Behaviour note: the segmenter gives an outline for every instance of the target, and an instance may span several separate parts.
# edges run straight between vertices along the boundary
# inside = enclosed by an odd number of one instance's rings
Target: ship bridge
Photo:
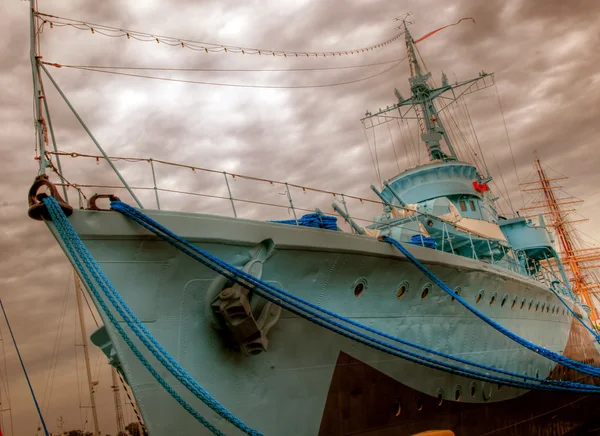
[[[398,200],[391,190],[406,204],[417,203],[440,197],[459,197],[464,196],[482,199],[482,193],[476,190],[474,182],[479,181],[476,168],[468,163],[457,161],[440,161],[420,166],[406,171],[389,180],[381,193],[390,204],[399,204]]]
[[[447,207],[440,209],[436,200],[442,199],[446,202],[450,202],[453,209],[458,210],[461,217],[477,220],[483,220],[497,224],[497,214],[489,202],[484,197],[483,193],[487,191],[486,180],[480,178],[476,168],[472,164],[456,161],[438,161],[407,170],[384,183],[385,188],[381,192],[382,198],[389,204],[404,207],[409,204],[417,204],[421,212],[437,216],[444,215],[451,212]]]

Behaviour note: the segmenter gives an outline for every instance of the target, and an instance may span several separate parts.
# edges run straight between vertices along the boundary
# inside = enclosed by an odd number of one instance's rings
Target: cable
[[[183,83],[217,86],[245,88],[274,89],[299,89],[320,88],[340,86],[356,83],[371,79],[383,75],[401,64],[404,59],[394,64],[390,67],[378,73],[358,79],[343,82],[315,85],[256,85],[236,84],[213,82],[191,80],[167,78],[137,74],[103,70],[94,68],[71,66],[63,65],[52,63],[42,62],[46,65],[57,67],[62,67],[80,70],[96,72],[123,76],[134,77],[149,79]]]
[[[174,71],[197,72],[289,72],[312,71],[319,71],[336,70],[362,68],[377,66],[403,61],[406,58],[399,58],[391,60],[367,64],[354,65],[334,67],[322,67],[300,68],[274,69],[231,69],[209,68],[174,68],[152,67],[111,66],[89,65],[61,65],[62,67],[81,68],[106,69],[122,70],[155,71]]]
[[[37,12],[37,17],[42,20],[42,25],[49,23],[51,28],[68,26],[76,29],[89,31],[93,34],[98,33],[102,35],[116,38],[121,37],[132,38],[140,41],[161,43],[171,46],[177,46],[207,53],[212,52],[225,52],[258,55],[267,55],[289,57],[321,57],[357,54],[383,47],[399,39],[403,33],[399,33],[380,43],[357,49],[330,51],[294,51],[253,48],[190,40],[125,29],[99,24],[90,23],[79,20],[55,16],[48,14]]]
[[[4,344],[4,338],[0,329],[0,340],[2,351],[4,375],[2,378],[3,383],[2,384],[6,393],[7,402],[9,414],[9,418],[11,431],[11,436],[14,436],[14,429],[12,409],[11,401],[10,388],[10,384],[8,376],[7,362]],[[0,416],[2,415],[2,411],[0,411]]]
[[[38,403],[27,372],[14,335],[1,299],[0,300],[0,307],[2,311],[11,337],[19,360],[24,374],[32,397],[43,428],[44,432],[46,436],[50,436],[44,419],[40,408]]]
[[[506,135],[507,141],[511,155],[513,165],[518,184],[520,185],[520,182],[515,159],[513,152],[512,145],[505,118],[500,97],[498,89],[496,84],[494,81],[494,86],[496,93],[501,114]],[[519,191],[523,206],[525,202],[522,190],[520,188]]]

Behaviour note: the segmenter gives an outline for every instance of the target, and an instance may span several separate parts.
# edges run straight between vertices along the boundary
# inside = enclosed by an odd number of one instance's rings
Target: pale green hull
[[[318,435],[336,361],[342,351],[406,385],[435,398],[441,390],[446,401],[452,401],[458,388],[462,393],[460,402],[498,402],[521,396],[525,391],[506,387],[500,391],[485,384],[423,367],[366,347],[285,312],[269,333],[269,351],[250,357],[226,344],[218,331],[210,304],[226,283],[216,274],[117,213],[77,210],[71,218],[72,224],[119,293],[157,339],[203,387],[244,422],[268,435]],[[147,211],[150,216],[212,254],[242,268],[250,258],[249,249],[270,238],[274,243],[275,252],[265,263],[261,277],[300,297],[390,334],[439,350],[514,372],[546,378],[555,365],[496,332],[436,287],[431,287],[426,299],[420,298],[427,279],[391,246],[368,237],[324,230],[206,215]],[[540,283],[489,264],[414,245],[410,251],[451,287],[461,286],[461,295],[474,305],[480,289],[485,291],[477,308],[513,332],[544,347],[562,354],[571,330],[571,315],[563,314],[561,302]],[[165,392],[131,352],[107,320],[103,317],[118,362],[133,390],[151,436],[210,434]],[[146,356],[156,369],[196,408],[227,434],[240,433],[186,392],[152,356]],[[365,278],[367,285],[360,297],[353,294],[356,281]],[[401,299],[397,298],[398,287],[406,280],[409,288]],[[561,310],[535,310],[537,301]],[[475,396],[469,395],[475,382]],[[533,300],[533,308],[528,310],[529,300]]]

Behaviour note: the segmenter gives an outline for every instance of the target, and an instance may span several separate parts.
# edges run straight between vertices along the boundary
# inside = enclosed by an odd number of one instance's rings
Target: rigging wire
[[[63,67],[104,69],[123,70],[154,71],[171,71],[194,72],[291,72],[336,70],[365,68],[389,64],[402,61],[406,58],[398,58],[395,59],[367,64],[351,65],[332,67],[311,67],[305,68],[253,69],[236,69],[214,68],[176,68],[154,67],[118,66],[86,65],[62,65]]]
[[[120,28],[99,24],[37,12],[36,14],[42,21],[42,26],[49,24],[51,28],[68,26],[80,30],[89,31],[93,34],[97,33],[105,36],[117,38],[123,37],[135,39],[139,41],[161,43],[170,46],[176,46],[206,53],[213,52],[239,53],[253,55],[266,55],[288,57],[321,57],[350,55],[362,53],[380,48],[397,40],[402,36],[402,32],[396,34],[390,38],[379,43],[357,49],[329,51],[295,51],[254,48],[191,40]]]
[[[365,128],[363,124],[363,129],[365,136],[367,147],[369,151],[372,162],[374,168],[376,179],[380,186],[381,186],[382,182],[379,175],[378,170],[378,169],[375,158],[371,149],[369,138],[368,136],[366,126]]]
[[[375,156],[376,165],[380,186],[382,186],[382,181],[380,165],[378,155],[377,148],[376,133],[375,129],[372,129],[373,131],[374,154]]]
[[[116,75],[149,79],[174,82],[205,85],[231,87],[244,88],[277,89],[301,89],[320,88],[341,86],[365,81],[382,75],[392,70],[402,63],[407,57],[378,73],[365,77],[348,81],[325,84],[309,85],[263,85],[241,84],[237,84],[214,82],[169,78],[130,73],[121,72],[82,67],[62,65],[54,63],[42,62],[43,64],[60,68],[61,67]]]
[[[91,315],[97,328],[101,327],[100,326],[99,323],[91,306],[87,296],[85,292],[81,292]]]
[[[2,377],[2,387],[6,393],[7,408],[9,413],[9,418],[11,433],[11,435],[14,435],[14,429],[12,409],[10,391],[10,384],[8,376],[7,362],[4,344],[4,337],[3,338],[1,328],[0,330],[0,341],[2,352],[3,363],[4,369],[3,367],[4,373]],[[4,418],[3,417],[3,412],[6,410],[0,410],[0,417]],[[5,428],[3,425],[3,418],[2,420],[2,425],[0,429]],[[0,406],[2,406],[1,402]]]
[[[41,405],[43,414],[48,415],[54,383],[56,376],[56,370],[60,356],[60,345],[61,345],[67,309],[67,305],[69,296],[70,280],[70,276],[68,277],[65,289],[61,311],[59,318],[59,323],[53,347],[47,378]],[[42,429],[38,424],[38,428],[35,435]]]
[[[469,123],[470,129],[477,145],[482,162],[484,167],[486,171],[486,176],[490,176],[490,173],[482,149],[478,136],[473,124],[472,118],[465,99],[464,96],[461,97],[464,107]]]
[[[76,369],[77,390],[78,396],[78,402],[81,428],[84,428],[84,422],[82,401],[82,397],[81,380],[79,372],[79,362],[77,344],[77,334],[78,330],[77,323],[74,323],[74,340],[73,344],[75,365]]]
[[[391,143],[391,145],[399,173],[401,172],[401,170],[398,157],[396,150],[396,147],[394,141],[389,123],[390,122],[385,123],[387,124],[389,134]]]
[[[520,184],[520,182],[515,159],[513,152],[512,145],[509,134],[506,121],[504,114],[500,97],[498,89],[496,84],[494,81],[494,86],[499,106],[502,118],[506,136],[510,152],[515,173],[517,179],[517,183]],[[523,193],[521,189],[519,189],[521,199],[523,206],[525,203]]]
[[[397,124],[400,132],[402,142],[407,160],[409,167],[417,166],[413,164],[413,154],[410,153],[415,151],[413,150],[409,151],[410,143],[405,132],[404,125],[404,120],[402,120],[402,124],[401,125],[400,120],[396,119]]]
[[[405,125],[407,136],[408,136],[413,149],[415,162],[415,167],[419,165],[420,163],[421,146],[418,143],[418,138],[416,141],[413,135],[410,124],[408,120],[403,120],[403,124]],[[413,123],[414,127],[417,132],[417,139],[419,136],[420,128],[417,121],[417,123]]]
[[[25,377],[33,400],[42,425],[44,432],[46,436],[50,436],[38,402],[34,391],[28,374],[17,344],[16,339],[13,332],[5,309],[1,299],[0,300],[0,308],[4,316],[5,321],[7,325],[9,333],[12,339],[15,350]]]
[[[507,187],[501,170],[497,159],[495,153],[493,153],[493,156],[499,173],[505,190],[507,194],[507,200],[513,214],[514,215],[515,213]]]

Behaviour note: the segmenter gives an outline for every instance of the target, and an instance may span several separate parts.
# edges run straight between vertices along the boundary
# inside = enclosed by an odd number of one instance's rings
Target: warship
[[[401,21],[401,32],[386,43],[404,39],[410,71],[410,96],[405,99],[397,89],[393,106],[367,113],[362,124],[371,127],[405,117],[410,109],[420,126],[420,141],[429,159],[371,187],[375,199],[363,199],[380,207],[381,213],[363,226],[345,201],[354,197],[337,193],[328,215],[317,209],[299,218],[289,188],[309,189],[282,182],[294,218],[283,222],[238,218],[228,174],[224,175],[234,216],[161,210],[156,186],[157,209],[144,209],[130,187],[121,179],[137,207],[121,202],[114,192],[95,195],[79,207],[70,206],[59,190],[68,183],[54,162],[61,154],[48,148],[48,131],[52,132],[43,94],[43,73],[56,85],[38,51],[39,28],[57,17],[37,12],[32,1],[31,48],[40,171],[29,193],[29,216],[45,222],[81,279],[105,324],[90,337],[131,387],[149,435],[388,435],[559,435],[580,431],[599,411],[595,396],[600,392],[600,348],[594,308],[589,296],[574,292],[543,217],[507,217],[498,213],[490,174],[457,153],[442,114],[448,102],[493,83],[493,75],[482,72],[473,79],[451,84],[444,74],[438,86],[419,60],[406,20]],[[102,158],[119,174],[109,157],[100,148]],[[49,179],[50,169],[58,174],[57,182]]]

